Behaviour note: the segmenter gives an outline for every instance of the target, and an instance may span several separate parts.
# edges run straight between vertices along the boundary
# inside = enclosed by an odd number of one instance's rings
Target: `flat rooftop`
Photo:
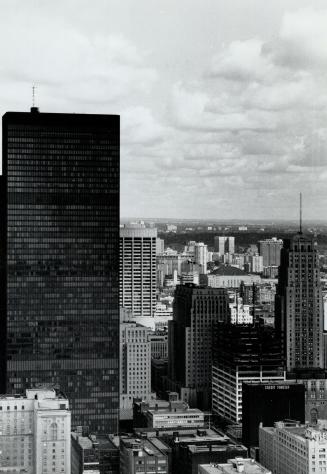
[[[234,459],[227,463],[215,464],[206,464],[201,466],[207,474],[233,474],[237,473],[236,461]],[[237,461],[244,466],[243,474],[271,474],[271,471],[265,468],[252,459],[241,459],[241,458]]]

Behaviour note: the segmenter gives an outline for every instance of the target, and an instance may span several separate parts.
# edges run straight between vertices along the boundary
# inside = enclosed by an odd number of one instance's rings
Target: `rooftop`
[[[210,474],[232,474],[238,472],[242,472],[245,474],[271,474],[271,471],[265,468],[252,459],[235,458],[230,460],[226,463],[217,464],[215,463],[200,465],[202,469],[200,472]]]
[[[247,276],[247,273],[240,269],[239,268],[228,265],[223,265],[225,266],[221,266],[210,273],[209,275],[226,276]]]

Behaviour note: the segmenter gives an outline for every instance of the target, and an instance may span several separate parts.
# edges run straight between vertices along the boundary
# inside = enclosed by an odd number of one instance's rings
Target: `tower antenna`
[[[302,234],[302,193],[300,193],[300,234]]]
[[[36,87],[34,84],[32,87],[32,106],[34,109],[35,105],[35,93]]]

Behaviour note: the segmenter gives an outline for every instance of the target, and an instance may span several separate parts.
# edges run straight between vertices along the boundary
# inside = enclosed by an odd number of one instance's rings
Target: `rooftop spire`
[[[302,234],[302,193],[300,193],[300,234]]]

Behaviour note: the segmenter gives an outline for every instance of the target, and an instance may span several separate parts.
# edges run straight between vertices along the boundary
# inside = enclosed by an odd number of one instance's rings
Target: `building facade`
[[[131,310],[133,316],[153,317],[156,305],[156,261],[157,229],[153,228],[147,228],[142,224],[130,224],[120,229],[120,306],[125,308]]]
[[[222,255],[227,254],[225,253],[234,254],[235,252],[235,237],[229,236],[215,236],[214,239],[214,247],[215,251]]]
[[[71,474],[71,444],[70,440],[71,424],[71,415],[68,400],[61,394],[57,395],[54,389],[34,389],[26,391],[26,396],[15,395],[17,396],[4,395],[0,397],[0,472],[10,472],[32,474],[54,473],[59,474]]]
[[[168,474],[169,464],[167,455],[164,449],[159,449],[155,442],[151,442],[151,439],[142,439],[122,436],[120,442],[120,474],[135,474],[139,473],[148,474]]]
[[[274,266],[280,266],[280,258],[281,250],[283,246],[283,239],[279,239],[275,238],[262,240],[258,242],[259,255],[263,257],[263,267]]]
[[[71,435],[71,474],[119,474],[120,466],[119,436],[114,437],[106,435],[91,435],[85,436],[79,432],[73,432]]]
[[[219,416],[231,422],[238,423],[242,421],[243,406],[242,401],[242,383],[247,382],[271,382],[285,380],[285,374],[280,341],[276,337],[274,329],[251,324],[241,324],[219,323],[214,326],[213,333],[212,393],[212,412]]]
[[[226,320],[229,315],[229,298],[226,289],[200,287],[190,284],[177,286],[175,293],[173,321],[169,321],[168,377],[172,384],[171,389],[180,392],[182,398],[192,406],[196,406],[206,410],[211,404],[212,329],[212,325],[216,322]]]
[[[301,369],[324,368],[324,353],[323,330],[324,326],[322,290],[320,280],[319,257],[314,240],[310,237],[306,237],[299,233],[289,240],[285,240],[281,253],[281,258],[276,298],[276,326],[284,343],[286,358],[287,371],[291,371]]]
[[[3,319],[0,329],[0,389],[2,393],[17,393],[41,383],[56,384],[70,398],[73,426],[88,425],[95,431],[114,431],[118,420],[119,396],[118,373],[119,349],[119,116],[38,113],[38,109],[32,108],[30,113],[6,113],[3,118],[3,175],[1,179],[1,269],[0,308]]]
[[[122,410],[130,410],[132,414],[133,402],[133,398],[139,398],[148,401],[151,397],[151,342],[149,338],[151,330],[139,324],[132,322],[120,323],[120,397],[121,417],[122,419]]]
[[[322,474],[326,472],[327,460],[327,431],[325,426],[313,428],[307,425],[303,425],[293,422],[277,422],[274,427],[259,427],[260,462],[274,473],[283,474]]]

